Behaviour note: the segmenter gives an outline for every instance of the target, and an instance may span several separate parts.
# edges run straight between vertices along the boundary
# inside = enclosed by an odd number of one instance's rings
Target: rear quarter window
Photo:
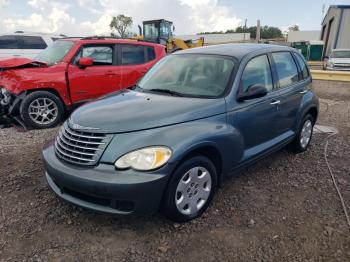
[[[19,49],[19,46],[17,37],[12,35],[6,35],[4,36],[0,36],[0,49]]]
[[[294,53],[295,56],[300,68],[303,80],[304,79],[305,79],[309,77],[309,71],[304,59],[302,58],[300,54],[296,53]]]

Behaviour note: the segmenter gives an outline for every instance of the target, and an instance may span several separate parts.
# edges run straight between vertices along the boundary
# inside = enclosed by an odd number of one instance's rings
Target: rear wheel
[[[183,162],[177,169],[173,175],[166,191],[163,203],[163,211],[167,217],[174,221],[183,222],[191,220],[200,217],[205,211],[209,205],[213,197],[216,186],[217,178],[216,170],[212,162],[207,158],[203,156],[195,156]]]
[[[49,92],[45,91],[39,91],[28,94],[30,95],[26,96],[22,102],[20,109],[21,117],[27,127],[39,129],[50,128],[54,127],[60,123],[63,119],[64,115],[64,106],[60,99],[55,95]]]
[[[291,149],[296,153],[300,153],[306,151],[311,141],[313,133],[314,120],[312,116],[308,113],[303,119],[299,128],[298,131],[297,135],[291,144]]]

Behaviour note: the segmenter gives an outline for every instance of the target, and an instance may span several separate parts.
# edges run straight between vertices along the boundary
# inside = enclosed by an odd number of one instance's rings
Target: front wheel
[[[291,149],[296,153],[300,153],[306,151],[311,141],[313,133],[314,120],[312,116],[308,113],[303,119],[300,126],[298,130],[298,132],[295,138],[291,144]]]
[[[172,220],[178,222],[185,222],[200,217],[205,211],[209,205],[213,197],[217,181],[217,173],[214,165],[207,157],[201,156],[195,156],[186,160],[177,168],[170,181],[164,197],[163,206],[163,210],[166,216]]]
[[[49,92],[45,91],[36,91],[26,96],[22,102],[20,109],[21,117],[27,127],[39,129],[50,128],[54,127],[60,123],[63,119],[64,115],[64,106],[60,99],[55,95]]]

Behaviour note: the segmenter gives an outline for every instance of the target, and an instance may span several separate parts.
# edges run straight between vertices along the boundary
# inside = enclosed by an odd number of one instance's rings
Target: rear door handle
[[[305,91],[301,91],[300,94],[304,94],[308,92],[308,90],[303,90]]]
[[[270,105],[279,105],[280,104],[280,100],[278,100],[271,102]]]

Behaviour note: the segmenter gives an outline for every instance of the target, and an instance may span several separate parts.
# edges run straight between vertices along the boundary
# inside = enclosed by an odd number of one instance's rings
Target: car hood
[[[47,66],[47,64],[42,62],[38,61],[28,58],[11,58],[7,59],[4,59],[0,60],[0,69],[6,70],[11,69],[21,68],[26,67],[38,67]]]
[[[350,63],[350,58],[331,58],[330,57],[329,62],[338,63]]]
[[[171,125],[201,119],[226,112],[225,98],[211,99],[177,97],[158,94],[125,90],[101,99],[84,105],[76,110],[71,116],[69,121],[78,129],[85,130],[93,128],[94,132],[103,133],[120,133],[144,130],[154,128]]]

